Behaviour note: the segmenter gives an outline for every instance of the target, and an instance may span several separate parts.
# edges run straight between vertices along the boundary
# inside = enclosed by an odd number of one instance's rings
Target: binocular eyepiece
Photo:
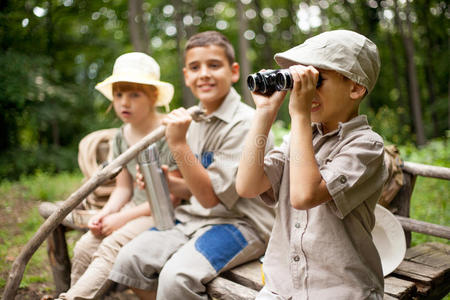
[[[292,76],[289,69],[281,69],[277,70],[269,70],[262,72],[258,72],[254,74],[250,74],[247,78],[247,85],[249,89],[253,92],[258,92],[266,95],[270,95],[276,91],[288,90],[292,89],[293,85],[293,81]],[[322,78],[320,74],[317,83],[316,88],[319,88],[322,82]]]

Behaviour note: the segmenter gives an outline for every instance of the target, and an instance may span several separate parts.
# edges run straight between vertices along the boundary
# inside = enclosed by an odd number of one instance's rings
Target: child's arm
[[[267,139],[271,126],[275,119],[280,106],[284,99],[286,92],[275,92],[271,97],[253,93],[252,95],[256,106],[256,112],[249,132],[246,138],[238,169],[236,183],[236,189],[239,195],[243,197],[251,198],[263,193],[271,188],[271,184],[268,178],[264,172],[264,156]]]
[[[183,108],[180,108],[173,111],[163,120],[163,124],[166,125],[166,134],[167,142],[185,182],[191,192],[203,207],[208,208],[213,207],[219,203],[219,199],[215,193],[208,173],[195,156],[186,141],[186,133],[192,120],[192,119],[188,112]]]
[[[308,209],[314,207],[331,199],[325,182],[322,178],[316,161],[312,142],[311,119],[311,102],[315,94],[317,78],[319,73],[315,68],[297,65],[289,68],[294,80],[294,87],[291,93],[289,105],[289,111],[291,118],[290,160],[290,197],[291,205],[297,209]]]

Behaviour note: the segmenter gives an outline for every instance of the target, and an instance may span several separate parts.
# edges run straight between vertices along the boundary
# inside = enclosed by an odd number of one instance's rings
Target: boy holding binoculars
[[[289,111],[291,118],[291,131],[281,146],[269,152],[262,162],[246,159],[250,156],[264,156],[265,143],[261,143],[267,135],[286,94],[285,90],[276,88],[276,78],[271,80],[273,93],[252,92],[256,107],[256,114],[246,140],[237,175],[237,191],[243,197],[258,197],[268,205],[274,207],[277,215],[264,261],[264,269],[266,284],[256,299],[383,299],[383,275],[380,258],[372,240],[371,231],[375,223],[374,209],[383,187],[387,173],[383,162],[384,150],[382,138],[370,129],[366,116],[357,114],[360,102],[374,87],[379,73],[380,61],[376,45],[364,36],[348,30],[337,30],[320,34],[289,50],[275,55],[275,59],[281,67],[288,68],[293,85],[289,101]],[[255,87],[258,78],[250,79]],[[321,84],[317,85],[319,75],[322,79]]]

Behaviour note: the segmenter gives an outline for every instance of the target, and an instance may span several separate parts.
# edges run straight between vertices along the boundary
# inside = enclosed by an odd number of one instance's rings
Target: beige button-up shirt
[[[175,211],[176,218],[183,223],[176,226],[186,234],[189,235],[205,225],[216,224],[233,224],[244,223],[254,227],[264,241],[268,242],[274,219],[274,210],[256,199],[240,198],[236,191],[235,185],[237,170],[243,147],[245,138],[250,128],[250,124],[255,110],[240,101],[240,95],[232,88],[217,111],[207,116],[207,120],[203,122],[192,122],[187,133],[187,142],[193,152],[206,168],[215,192],[221,202],[213,208],[204,208],[193,195],[190,199],[190,204],[179,206]],[[273,138],[269,137],[267,144],[267,151],[273,148]]]
[[[267,290],[287,299],[383,299],[383,276],[380,258],[372,240],[371,232],[375,222],[374,209],[383,187],[387,174],[383,161],[384,153],[383,140],[379,135],[372,131],[365,116],[361,115],[344,124],[340,124],[338,129],[324,135],[319,124],[313,124],[313,144],[316,160],[321,174],[333,199],[309,210],[296,210],[290,205],[289,185],[289,137],[286,137],[281,147],[271,151],[265,158],[265,172],[271,183],[275,199],[268,193],[261,194],[261,199],[268,204],[276,207],[276,218],[264,261]]]

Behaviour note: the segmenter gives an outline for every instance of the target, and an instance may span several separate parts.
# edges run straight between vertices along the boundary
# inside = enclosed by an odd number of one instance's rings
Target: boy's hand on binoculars
[[[252,97],[254,101],[257,110],[267,113],[272,114],[276,114],[278,111],[286,95],[287,91],[275,91],[274,93],[270,95],[258,93],[259,92],[252,92]],[[258,72],[264,72],[267,70],[263,69]]]
[[[319,71],[315,68],[311,66],[295,65],[289,68],[294,82],[293,88],[291,92],[289,106],[289,111],[291,115],[296,113],[300,114],[304,114],[310,117],[311,111],[311,104],[316,92],[316,87],[319,75]]]
[[[178,108],[170,113],[164,118],[162,122],[166,127],[165,133],[169,146],[174,146],[179,144],[186,143],[186,133],[192,120],[192,118],[185,108]]]

